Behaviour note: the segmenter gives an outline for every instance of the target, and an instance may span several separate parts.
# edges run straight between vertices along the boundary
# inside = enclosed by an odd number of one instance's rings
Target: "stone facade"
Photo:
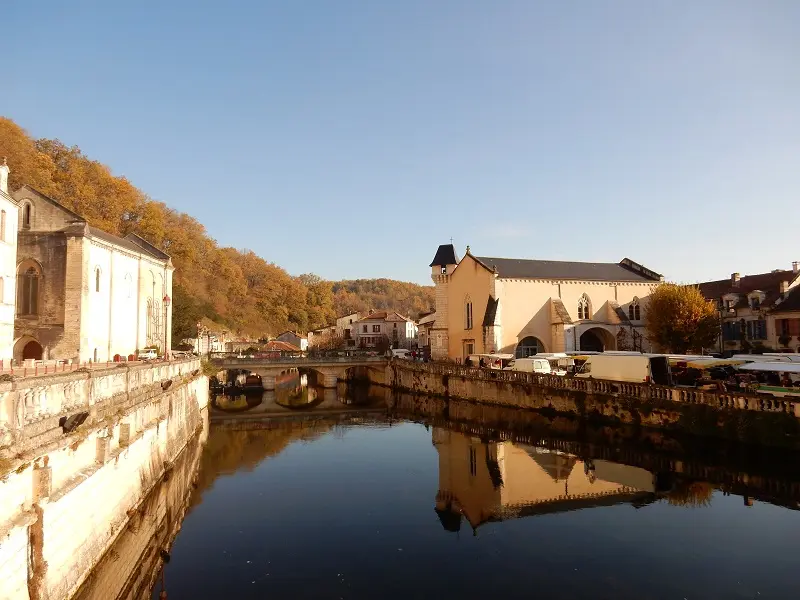
[[[432,358],[437,359],[463,360],[468,354],[493,353],[510,353],[519,357],[541,352],[616,350],[651,350],[643,329],[648,295],[662,280],[661,276],[627,259],[617,263],[580,263],[475,257],[467,247],[466,255],[459,261],[452,246],[441,246],[431,266],[431,275],[436,287],[436,321],[430,332]]]
[[[8,175],[11,171],[4,161],[0,168],[0,362],[5,363],[10,361],[13,357],[15,307],[16,293],[16,266],[17,244],[18,203],[8,194]]]
[[[121,238],[89,226],[86,220],[34,189],[24,186],[12,194],[20,207],[16,274],[18,286],[13,358],[90,360],[103,362],[127,357],[148,346],[156,346],[163,351],[171,348],[171,307],[165,299],[171,298],[173,269],[170,257],[134,234]]]

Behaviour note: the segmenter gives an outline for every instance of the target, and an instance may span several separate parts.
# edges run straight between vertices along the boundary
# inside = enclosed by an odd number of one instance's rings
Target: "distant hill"
[[[287,329],[306,331],[332,323],[337,315],[370,308],[394,310],[412,316],[430,309],[433,304],[433,288],[384,279],[328,282],[312,274],[292,276],[286,270],[246,249],[220,247],[199,221],[150,198],[125,178],[113,175],[107,166],[84,155],[77,146],[68,146],[58,140],[35,139],[10,119],[0,116],[0,157],[7,157],[11,172],[9,183],[12,189],[28,184],[86,218],[91,225],[121,237],[133,231],[170,255],[176,268],[173,290],[173,340],[196,336],[196,324],[205,318],[233,331],[256,335],[276,334]]]
[[[416,319],[420,314],[432,311],[434,306],[434,286],[423,286],[412,283],[381,278],[379,279],[363,279],[332,282],[332,287],[334,295],[334,306],[338,316],[353,312],[364,311],[370,309],[395,311],[403,315]]]

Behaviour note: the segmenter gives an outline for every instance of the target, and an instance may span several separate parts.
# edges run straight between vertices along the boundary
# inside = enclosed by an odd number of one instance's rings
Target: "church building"
[[[13,348],[14,334],[15,304],[15,276],[17,241],[18,204],[8,193],[8,178],[10,171],[5,159],[0,167],[0,361],[4,364],[11,361]]]
[[[618,263],[596,263],[479,257],[472,254],[468,245],[464,257],[459,260],[452,244],[439,246],[431,265],[431,275],[435,285],[436,319],[430,330],[431,357],[435,360],[449,359],[461,361],[470,354],[507,353],[522,357],[544,352],[624,350],[650,351],[651,347],[646,338],[643,321],[649,294],[664,279],[661,275],[627,258]]]
[[[19,226],[16,270],[17,284],[14,359],[71,359],[101,361],[124,359],[149,346],[169,351],[171,344],[172,307],[171,302],[173,267],[170,257],[137,235],[131,234],[123,238],[107,233],[89,225],[85,219],[43,194],[27,185],[12,193],[19,207]]]

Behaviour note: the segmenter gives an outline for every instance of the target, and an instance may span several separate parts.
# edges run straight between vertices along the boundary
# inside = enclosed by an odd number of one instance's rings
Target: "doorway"
[[[33,340],[27,343],[23,348],[22,357],[23,360],[33,359],[38,360],[42,360],[43,356],[43,348],[37,341]]]

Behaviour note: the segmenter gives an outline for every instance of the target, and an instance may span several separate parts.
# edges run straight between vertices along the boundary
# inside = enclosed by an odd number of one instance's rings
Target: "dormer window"
[[[765,298],[765,293],[760,290],[754,290],[748,294],[748,303],[752,311],[753,310],[760,310],[761,304]]]

